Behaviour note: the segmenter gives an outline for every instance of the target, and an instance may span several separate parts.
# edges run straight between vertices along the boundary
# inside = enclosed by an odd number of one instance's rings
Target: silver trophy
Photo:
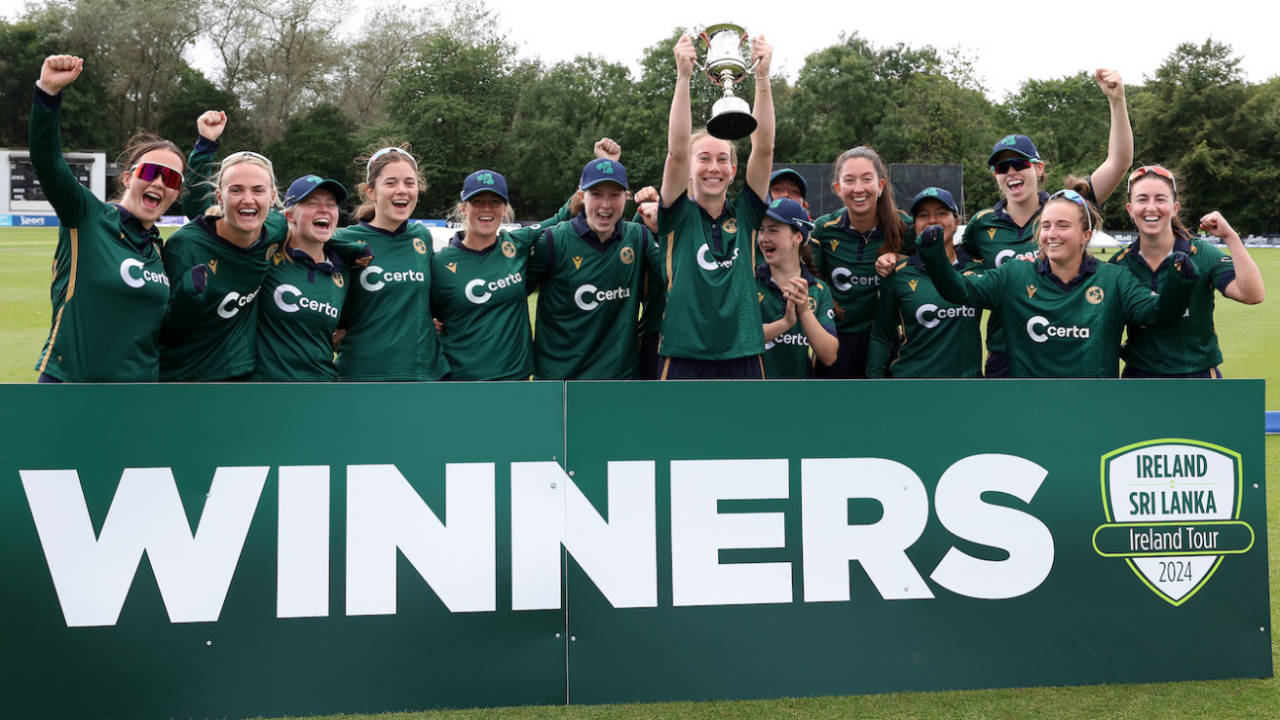
[[[749,66],[743,57],[743,47],[748,39],[745,29],[735,24],[726,23],[709,26],[699,35],[707,50],[706,63],[699,67],[704,70],[712,83],[724,87],[723,96],[715,102],[707,127],[709,133],[718,138],[732,141],[748,136],[755,130],[757,123],[747,102],[733,95],[734,85],[745,79],[746,74],[754,70],[756,62]]]

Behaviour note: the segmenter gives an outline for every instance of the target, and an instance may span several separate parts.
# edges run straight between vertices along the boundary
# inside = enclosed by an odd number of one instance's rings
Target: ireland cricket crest
[[[1246,553],[1254,544],[1254,530],[1240,519],[1243,480],[1240,454],[1227,448],[1189,439],[1157,439],[1122,447],[1101,457],[1101,487],[1107,523],[1097,528],[1093,537],[1094,548],[1103,557],[1122,558],[1149,589],[1176,607],[1195,595],[1212,577],[1226,555]]]

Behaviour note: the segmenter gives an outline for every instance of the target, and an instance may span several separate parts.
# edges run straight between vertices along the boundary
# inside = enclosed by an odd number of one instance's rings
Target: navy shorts
[[[759,354],[758,355],[722,360],[700,360],[684,358],[660,357],[659,367],[661,371],[660,379],[667,380],[694,379],[764,379],[762,358]]]

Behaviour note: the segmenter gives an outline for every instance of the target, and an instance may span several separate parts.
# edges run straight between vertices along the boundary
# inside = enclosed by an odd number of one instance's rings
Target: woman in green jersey
[[[886,378],[890,365],[890,349],[899,338],[899,326],[903,330],[899,358],[892,363],[892,377],[981,377],[981,336],[978,311],[971,306],[948,302],[937,292],[918,253],[897,265],[895,272],[881,280],[868,358],[867,375],[872,378]],[[918,193],[912,202],[911,211],[917,236],[932,225],[942,229],[941,242],[949,263],[961,273],[981,272],[982,266],[953,244],[959,213],[951,192],[941,188],[929,187]]]
[[[728,189],[737,174],[737,154],[733,144],[703,131],[691,132],[690,85],[696,54],[691,38],[683,35],[674,49],[678,75],[669,116],[668,152],[660,190],[658,243],[665,260],[668,289],[659,346],[662,379],[729,378],[762,378],[764,341],[756,303],[754,272],[756,247],[753,235],[764,215],[774,144],[774,112],[769,76],[772,48],[761,35],[753,40],[750,56],[755,65],[755,97],[752,112],[758,126],[751,135],[751,152],[747,165],[745,186],[736,198],[728,198]]]
[[[965,251],[976,260],[981,260],[988,268],[1001,266],[1008,258],[1032,259],[1037,249],[1038,226],[1035,220],[1050,195],[1043,188],[1046,166],[1032,140],[1024,135],[1009,135],[996,142],[988,159],[988,165],[1003,197],[997,204],[974,215],[966,227],[962,239]],[[1110,130],[1107,157],[1084,182],[1083,197],[1096,206],[1100,206],[1118,187],[1133,159],[1133,136],[1121,77],[1115,70],[1097,69],[1093,78],[1109,102]],[[988,322],[987,341],[988,353],[985,369],[986,377],[1006,377],[1009,367],[1004,345],[1004,328],[998,313],[993,312]],[[1078,184],[1072,177],[1064,183],[1071,188]]]
[[[179,381],[220,381],[248,379],[257,358],[258,302],[266,272],[286,240],[289,224],[280,209],[272,163],[263,155],[248,151],[234,152],[223,159],[214,177],[207,181],[227,120],[224,112],[208,110],[197,119],[198,140],[189,158],[188,186],[192,188],[183,202],[184,214],[193,219],[171,236],[164,247],[165,264],[174,285],[162,335],[161,379]],[[348,263],[369,261],[369,247],[359,243],[338,243],[336,238],[328,244]]]
[[[60,109],[63,89],[75,81],[84,67],[82,58],[58,54],[45,59],[35,89],[29,124],[30,161],[46,197],[59,218],[58,240],[54,255],[51,295],[53,317],[50,332],[36,365],[39,382],[153,382],[158,378],[159,335],[169,294],[169,282],[161,258],[157,219],[179,196],[185,162],[174,143],[151,136],[136,137],[122,154],[119,202],[105,204],[79,183],[62,156]]]
[[[568,218],[569,202],[551,220],[509,232],[501,227],[513,218],[505,177],[494,171],[480,169],[467,176],[455,214],[464,226],[432,260],[433,281],[431,290],[432,310],[442,324],[441,343],[452,370],[451,380],[527,380],[534,371],[532,340],[527,299],[527,266],[535,238],[543,227]]]
[[[287,228],[282,215],[270,213],[278,203],[274,172],[269,159],[247,150],[225,157],[214,179],[216,204],[175,232],[164,246],[164,265],[174,285],[161,339],[161,379],[168,381],[225,381],[246,379],[255,366],[258,312],[255,304],[272,255],[283,240]]]
[[[1130,325],[1122,352],[1125,363],[1123,377],[1222,377],[1218,366],[1223,360],[1213,322],[1215,288],[1226,297],[1245,304],[1258,304],[1266,297],[1261,273],[1231,225],[1216,210],[1201,218],[1200,227],[1221,240],[1231,254],[1227,255],[1205,239],[1193,238],[1178,216],[1180,210],[1175,176],[1168,170],[1157,165],[1139,167],[1129,177],[1127,210],[1140,236],[1135,242],[1112,258],[1111,262],[1127,268],[1145,285],[1158,290],[1157,274],[1176,252],[1186,253],[1199,269],[1200,279],[1194,290],[1188,311],[1175,325],[1165,328]]]
[[[812,272],[812,258],[808,243],[812,222],[802,204],[787,197],[776,197],[770,204],[759,229],[758,242],[764,260],[756,269],[757,291],[765,341],[764,365],[766,378],[804,378],[813,375],[815,362],[827,366],[835,362],[838,349],[836,333],[836,315],[829,288]]]
[[[836,362],[829,367],[817,367],[817,376],[832,378],[865,378],[868,351],[880,277],[876,263],[882,257],[889,261],[910,253],[912,236],[908,231],[909,216],[897,209],[885,164],[878,154],[869,147],[861,146],[844,151],[834,162],[833,190],[843,203],[841,210],[816,218],[813,236],[815,243],[815,261],[821,277],[829,283],[835,303],[843,309],[843,315],[837,325],[840,348]]]
[[[348,278],[343,262],[327,244],[336,229],[341,205],[347,195],[345,188],[335,180],[327,180],[315,175],[306,175],[291,183],[284,199],[284,213],[288,223],[288,236],[271,257],[271,264],[263,284],[255,367],[250,379],[257,381],[334,381],[337,376],[333,361],[332,339],[347,292]]]
[[[953,267],[942,246],[943,231],[936,224],[921,234],[921,254],[929,275],[942,296],[953,303],[1001,310],[1006,323],[1011,377],[1118,377],[1120,342],[1125,324],[1170,325],[1183,313],[1198,277],[1197,269],[1185,253],[1176,252],[1161,274],[1160,293],[1143,286],[1129,270],[1098,262],[1086,249],[1100,216],[1078,190],[1064,190],[1050,196],[1039,216],[1041,258],[1033,262],[1009,262],[978,275],[964,276]]]
[[[445,378],[451,371],[432,321],[431,302],[433,242],[427,226],[408,221],[427,186],[417,159],[405,145],[388,144],[361,158],[367,178],[356,188],[363,202],[354,214],[359,223],[339,230],[334,239],[366,242],[378,259],[366,268],[354,272],[340,324],[337,363],[339,378],[345,381],[427,381]]]

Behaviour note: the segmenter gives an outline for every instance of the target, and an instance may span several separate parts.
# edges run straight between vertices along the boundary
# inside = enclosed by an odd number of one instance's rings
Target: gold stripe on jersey
[[[668,280],[667,291],[671,291],[673,275],[673,254],[674,236],[675,232],[671,231],[668,235],[667,240],[667,248],[665,261]]]
[[[78,262],[78,229],[73,228],[69,231],[71,255],[70,271],[66,293],[63,302],[59,308],[44,357],[37,372],[43,374],[54,350],[56,339],[58,335],[64,310],[74,295]]]

